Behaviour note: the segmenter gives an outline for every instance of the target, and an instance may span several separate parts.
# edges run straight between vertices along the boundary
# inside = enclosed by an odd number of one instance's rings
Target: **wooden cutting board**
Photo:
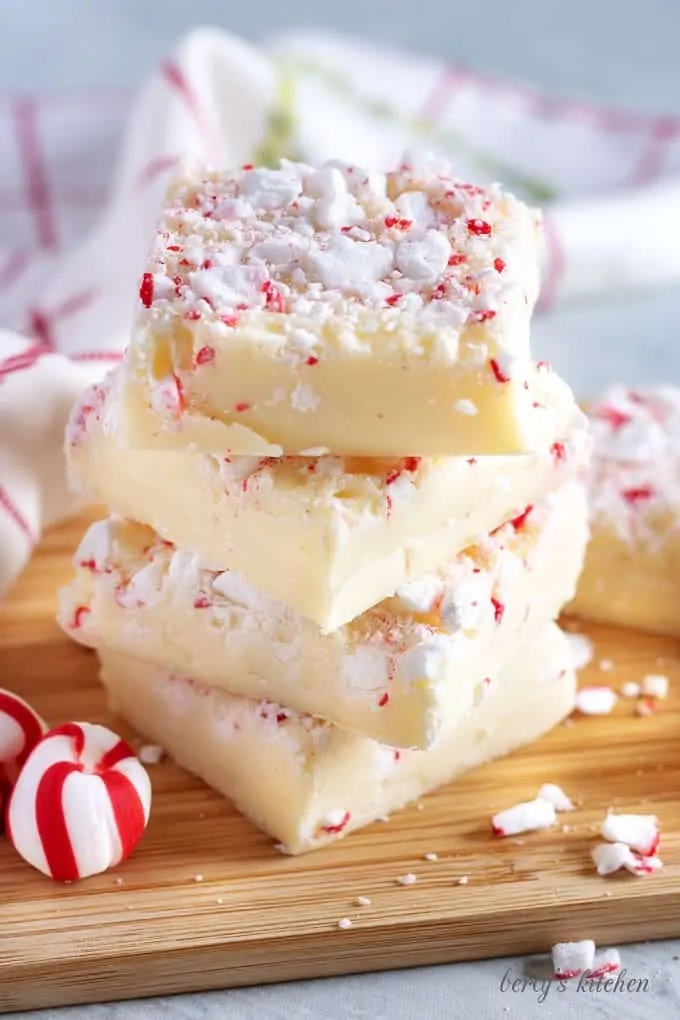
[[[167,761],[151,768],[155,800],[148,830],[135,855],[116,871],[73,885],[56,885],[22,862],[5,840],[0,841],[0,1011],[200,990],[548,950],[555,941],[589,937],[607,945],[680,935],[680,642],[605,628],[588,628],[597,650],[594,663],[580,680],[620,684],[651,672],[668,674],[672,691],[651,718],[636,717],[634,701],[621,698],[612,716],[576,718],[526,750],[482,768],[384,823],[377,823],[329,848],[297,859],[284,857],[225,801]],[[69,577],[69,558],[88,520],[83,517],[51,531],[0,611],[0,684],[20,692],[53,724],[73,719],[104,723],[130,735],[123,724],[108,714],[97,682],[95,655],[68,641],[53,622],[56,588]],[[589,854],[599,822],[608,807],[659,814],[665,870],[649,878],[596,876]],[[489,830],[490,813],[532,796],[544,781],[557,782],[583,806],[561,819],[570,827],[529,834],[519,841],[494,839]],[[417,875],[417,883],[404,888],[395,880],[407,871]],[[602,658],[616,663],[611,673],[598,669]],[[355,907],[358,894],[371,898],[371,906]],[[347,931],[337,927],[343,916],[354,922]]]

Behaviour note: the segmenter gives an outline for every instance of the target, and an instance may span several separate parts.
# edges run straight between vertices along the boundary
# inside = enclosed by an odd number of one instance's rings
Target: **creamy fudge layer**
[[[529,325],[538,290],[539,215],[496,185],[485,189],[456,179],[448,161],[407,159],[386,175],[331,161],[319,169],[283,160],[279,169],[196,170],[173,181],[139,293],[140,303],[124,373],[123,419],[128,445],[141,448],[194,446],[205,452],[273,456],[319,452],[358,456],[497,454],[534,450],[540,441],[525,384],[530,368]]]
[[[557,616],[562,605],[573,596],[587,539],[587,509],[581,484],[572,482],[448,563],[444,569],[403,586],[396,595],[326,636],[312,622],[257,591],[234,572],[203,570],[198,558],[167,545],[147,526],[109,519],[93,523],[75,556],[76,577],[61,593],[59,622],[74,639],[90,646],[110,648],[193,677],[197,681],[251,698],[267,698],[394,746],[428,748],[483,696],[490,677],[528,636]]]
[[[594,452],[588,483],[592,536],[576,596],[568,610],[582,617],[662,633],[680,635],[680,388],[668,386],[637,390],[618,386],[608,389],[589,409],[593,426]]]
[[[584,415],[577,409],[568,386],[546,365],[534,368],[529,390],[543,445],[538,453],[508,457],[364,459],[331,457],[289,458],[216,457],[185,451],[137,451],[125,446],[119,436],[118,373],[86,391],[72,411],[67,436],[67,459],[73,483],[108,505],[114,513],[149,524],[163,537],[217,568],[236,570],[253,586],[286,604],[329,631],[355,618],[402,586],[433,569],[584,470],[591,448]]]
[[[108,650],[100,652],[103,681],[108,690],[111,706],[149,739],[159,743],[182,765],[227,797],[258,826],[284,844],[279,848],[294,855],[322,846],[397,809],[469,769],[535,740],[572,711],[576,687],[569,645],[553,623],[525,645],[491,682],[488,694],[469,719],[448,731],[433,749],[400,751],[299,714],[267,701],[256,702],[219,691]]]

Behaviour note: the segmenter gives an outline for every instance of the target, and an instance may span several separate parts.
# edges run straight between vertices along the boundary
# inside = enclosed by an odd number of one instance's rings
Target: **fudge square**
[[[210,688],[180,674],[104,649],[100,650],[101,678],[108,693],[110,707],[145,736],[161,746],[181,765],[228,798],[261,829],[280,841],[278,849],[298,855],[329,843],[400,808],[468,770],[529,744],[556,726],[573,710],[576,687],[570,646],[556,624],[550,624],[519,648],[491,680],[487,697],[474,709],[471,718],[451,727],[431,749],[400,751],[267,701],[255,701]]]
[[[446,160],[406,160],[389,173],[373,173],[332,161],[318,169],[284,160],[278,169],[196,170],[179,175],[169,187],[153,250],[141,280],[138,313],[125,365],[123,420],[130,447],[193,447],[204,452],[267,455],[322,453],[361,456],[504,454],[533,450],[537,443],[526,385],[530,351],[530,321],[539,286],[538,252],[541,234],[539,215],[496,185],[484,188],[458,180]]]
[[[589,405],[593,439],[593,455],[587,483],[592,535],[576,596],[568,611],[585,618],[654,632],[680,636],[680,388],[668,385],[633,389],[619,384],[610,387]]]
[[[532,373],[529,394],[542,445],[538,453],[513,456],[374,459],[324,456],[301,458],[221,457],[189,451],[132,450],[122,441],[119,428],[120,406],[118,370],[84,392],[74,406],[67,430],[66,453],[72,484],[109,506],[112,513],[146,523],[163,538],[187,552],[198,554],[206,565],[238,572],[249,584],[303,614],[327,632],[343,625],[408,583],[433,570],[479,538],[524,512],[527,507],[586,469],[590,447],[586,418],[576,405],[569,387],[544,364]]]
[[[489,678],[529,636],[555,617],[573,595],[587,540],[587,508],[582,485],[574,480],[431,574],[420,578],[342,628],[326,636],[312,623],[273,599],[262,595],[234,572],[204,570],[196,557],[170,546],[145,525],[111,518],[93,523],[75,555],[75,577],[60,593],[59,623],[70,636],[82,644],[117,651],[188,676],[201,683],[250,698],[271,700],[396,747],[429,747],[486,693]]]

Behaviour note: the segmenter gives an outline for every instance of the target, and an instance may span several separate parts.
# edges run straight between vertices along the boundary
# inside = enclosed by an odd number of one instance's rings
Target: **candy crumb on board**
[[[534,800],[517,804],[494,815],[491,820],[491,824],[494,835],[501,837],[517,835],[521,833],[550,827],[556,820],[555,808],[549,800],[538,797]]]
[[[160,745],[146,744],[140,746],[138,750],[138,756],[141,762],[146,765],[152,765],[159,764],[164,755],[164,750]]]
[[[546,783],[541,786],[536,798],[545,800],[552,804],[556,812],[570,811],[574,809],[574,805],[570,799],[558,785],[550,783]]]
[[[412,873],[408,873],[398,876],[396,880],[399,885],[406,886],[414,885],[417,881],[417,876]]]
[[[630,681],[623,684],[620,691],[621,696],[628,698],[635,698],[639,697],[641,688],[639,684],[633,681]]]
[[[360,895],[355,898],[354,902],[356,906],[363,907],[371,906],[371,902],[370,898]]]
[[[666,675],[650,674],[644,677],[641,684],[641,692],[644,696],[661,699],[666,698],[668,694],[669,680]]]
[[[346,930],[352,927],[353,922],[348,917],[342,917],[337,923],[337,927],[342,930]]]
[[[599,669],[604,672],[610,672],[616,667],[613,661],[609,659],[602,659],[599,663]]]
[[[576,708],[582,715],[605,715],[611,713],[617,701],[617,695],[612,689],[606,686],[592,686],[581,688],[576,694]]]
[[[601,843],[593,848],[592,855],[598,874],[604,876],[611,874],[623,868],[638,877],[644,877],[662,869],[663,863],[658,856],[640,856],[634,853],[626,843],[616,842],[618,843]]]

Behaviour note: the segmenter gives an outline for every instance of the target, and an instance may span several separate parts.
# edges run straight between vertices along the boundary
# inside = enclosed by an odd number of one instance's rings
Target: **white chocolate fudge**
[[[314,452],[359,456],[453,455],[516,453],[535,449],[540,441],[525,384],[530,367],[529,323],[538,291],[539,216],[496,184],[486,189],[455,179],[448,161],[407,161],[385,175],[330,162],[319,169],[284,161],[279,169],[198,170],[173,181],[139,293],[140,304],[124,370],[123,419],[128,445],[138,448],[196,448],[205,452],[276,456]]]
[[[102,680],[108,690],[111,707],[148,739],[160,744],[180,764],[228,798],[259,827],[281,842],[281,849],[294,855],[317,848],[400,808],[465,771],[535,740],[574,710],[575,680],[568,643],[553,623],[521,648],[492,680],[488,694],[468,720],[452,728],[429,750],[398,750],[265,701],[256,702],[214,689],[108,650],[101,650]]]
[[[211,567],[235,570],[254,587],[291,607],[328,631],[350,621],[409,582],[428,573],[583,470],[588,460],[590,443],[585,416],[578,410],[568,387],[547,366],[535,369],[530,393],[543,435],[543,448],[535,454],[490,458],[407,458],[379,460],[328,457],[271,459],[219,457],[185,451],[137,451],[124,446],[119,435],[118,375],[85,392],[73,410],[67,434],[67,459],[73,483],[108,505],[115,514],[144,522],[181,549],[198,554]]]
[[[99,648],[109,648],[190,676],[199,682],[251,698],[266,698],[396,747],[429,747],[483,697],[490,677],[528,637],[558,615],[561,606],[573,596],[587,539],[587,509],[582,485],[574,481],[458,556],[445,567],[399,589],[396,595],[326,636],[312,622],[252,588],[238,574],[202,569],[198,558],[167,545],[148,527],[120,520],[101,520],[91,526],[75,556],[76,578],[61,592],[59,622],[76,641]]]
[[[680,388],[668,386],[637,390],[616,386],[609,389],[589,408],[593,427],[594,450],[588,485],[592,536],[575,599],[568,611],[585,618],[650,631],[680,636]]]

